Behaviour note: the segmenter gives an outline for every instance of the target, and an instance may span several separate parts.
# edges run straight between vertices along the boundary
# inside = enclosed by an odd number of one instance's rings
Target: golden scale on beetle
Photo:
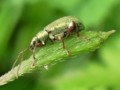
[[[17,59],[15,61],[12,67],[12,69],[13,69],[18,59],[23,53],[29,49],[32,51],[33,55],[33,63],[30,65],[35,66],[36,60],[35,54],[36,48],[40,47],[45,46],[47,41],[50,40],[53,42],[58,41],[62,42],[62,46],[64,50],[65,50],[68,55],[69,55],[69,51],[67,49],[65,45],[64,40],[65,37],[69,37],[72,34],[76,33],[76,34],[79,38],[79,32],[82,30],[84,30],[84,26],[82,22],[78,19],[72,16],[65,16],[67,17],[63,17],[59,19],[58,19],[53,22],[49,24],[41,31],[36,34],[36,36],[34,36],[30,44],[30,47],[20,52]],[[47,67],[46,68],[47,70]],[[19,72],[19,69],[18,70]]]

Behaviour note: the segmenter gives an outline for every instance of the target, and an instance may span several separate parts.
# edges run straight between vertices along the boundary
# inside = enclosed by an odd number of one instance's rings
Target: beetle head
[[[36,47],[40,47],[44,45],[45,43],[41,41],[36,37],[34,37],[31,42],[30,45],[30,50],[34,50]]]

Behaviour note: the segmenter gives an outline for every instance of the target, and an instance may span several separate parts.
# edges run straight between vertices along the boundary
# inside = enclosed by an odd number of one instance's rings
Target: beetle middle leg
[[[68,55],[70,55],[70,53],[66,47],[64,41],[64,37],[59,37],[59,39],[62,43],[62,46],[64,50],[65,50]]]

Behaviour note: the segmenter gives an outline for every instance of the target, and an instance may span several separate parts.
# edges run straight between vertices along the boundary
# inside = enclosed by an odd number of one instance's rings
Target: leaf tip
[[[117,32],[115,31],[117,30],[112,30],[108,32],[111,34]]]

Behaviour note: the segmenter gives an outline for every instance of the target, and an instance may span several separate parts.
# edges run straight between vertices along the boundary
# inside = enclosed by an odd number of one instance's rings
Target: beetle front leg
[[[34,68],[36,61],[35,52],[36,46],[33,51],[33,61],[32,65]]]

